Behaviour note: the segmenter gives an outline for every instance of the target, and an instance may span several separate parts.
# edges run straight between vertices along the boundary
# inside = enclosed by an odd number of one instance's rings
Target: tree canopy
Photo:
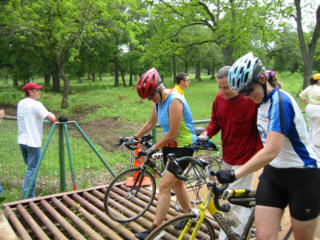
[[[320,33],[320,6],[311,8],[310,17],[315,19],[308,29],[304,28],[302,15],[306,5],[301,6],[300,0],[293,0],[288,4],[283,0],[276,1],[272,0],[257,1],[252,0],[104,0],[8,0],[0,2],[0,74],[10,75],[15,87],[26,82],[34,76],[42,76],[46,85],[50,86],[52,91],[63,92],[62,108],[68,107],[69,83],[71,78],[76,78],[80,83],[85,76],[92,81],[97,81],[103,74],[108,73],[114,76],[114,86],[133,84],[136,77],[149,68],[156,67],[167,82],[168,76],[174,76],[179,71],[194,71],[199,82],[203,72],[214,76],[217,69],[224,65],[231,65],[235,59],[249,51],[253,51],[268,67],[278,71],[304,72],[304,86],[313,69],[319,69],[318,40]],[[295,20],[296,26],[288,24],[290,18]],[[316,6],[314,0],[307,0],[311,6]],[[125,76],[129,76],[128,83]],[[60,87],[63,80],[63,89]]]

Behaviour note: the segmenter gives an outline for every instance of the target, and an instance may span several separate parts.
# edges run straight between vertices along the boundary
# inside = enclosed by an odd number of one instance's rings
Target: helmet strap
[[[264,85],[262,82],[261,84],[263,88],[264,92],[264,95],[263,102],[266,101],[268,93],[267,95],[267,85],[265,81]]]
[[[162,91],[156,91],[159,93],[160,97],[160,101],[162,102],[163,98]]]

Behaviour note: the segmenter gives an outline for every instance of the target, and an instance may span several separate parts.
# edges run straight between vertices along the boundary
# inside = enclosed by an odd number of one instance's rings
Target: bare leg
[[[262,240],[277,240],[280,229],[280,226],[281,220],[284,210],[283,210],[279,208],[263,206],[257,205],[255,209],[255,221],[257,233],[257,239]]]
[[[176,182],[177,180],[173,174],[168,171],[167,170],[163,176],[162,176],[160,184],[159,191],[158,203],[157,205],[155,218],[153,222],[155,226],[157,226],[161,224],[165,218],[170,206],[171,194],[171,190],[173,186]]]
[[[182,207],[182,211],[185,213],[188,213],[190,210],[191,206],[189,196],[187,192],[183,181],[181,180],[176,180],[176,183],[174,184],[174,188],[176,195],[177,198],[181,207]]]
[[[316,229],[317,227],[318,217],[314,219],[307,221],[300,221],[295,219],[291,217],[291,221],[293,229],[294,239],[297,240],[313,240],[315,236]]]

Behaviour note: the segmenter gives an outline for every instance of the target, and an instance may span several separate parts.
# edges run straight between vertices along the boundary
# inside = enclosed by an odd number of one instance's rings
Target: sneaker
[[[137,238],[142,240],[146,238],[154,229],[154,227],[151,227],[146,230],[142,232],[136,233],[135,235]]]
[[[188,219],[184,219],[186,220],[183,220],[175,224],[174,225],[175,229],[178,230],[182,230],[186,225],[188,221]],[[196,222],[192,222],[191,227],[194,227],[196,224]]]

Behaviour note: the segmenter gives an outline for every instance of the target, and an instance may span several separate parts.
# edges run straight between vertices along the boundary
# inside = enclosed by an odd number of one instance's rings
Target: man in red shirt
[[[211,138],[221,130],[223,169],[235,169],[244,164],[259,150],[263,147],[257,127],[257,110],[258,106],[251,100],[243,96],[232,91],[229,87],[227,77],[231,66],[224,66],[218,71],[217,82],[220,91],[214,100],[212,108],[211,121],[203,133],[199,136],[199,140]],[[235,229],[236,233],[241,233],[250,213],[250,209],[234,205],[231,209],[240,222],[237,223],[245,223],[243,224],[239,224]],[[229,185],[229,188],[238,189],[250,188],[252,181],[253,173],[236,181]],[[222,230],[219,239],[225,239],[225,235]]]

